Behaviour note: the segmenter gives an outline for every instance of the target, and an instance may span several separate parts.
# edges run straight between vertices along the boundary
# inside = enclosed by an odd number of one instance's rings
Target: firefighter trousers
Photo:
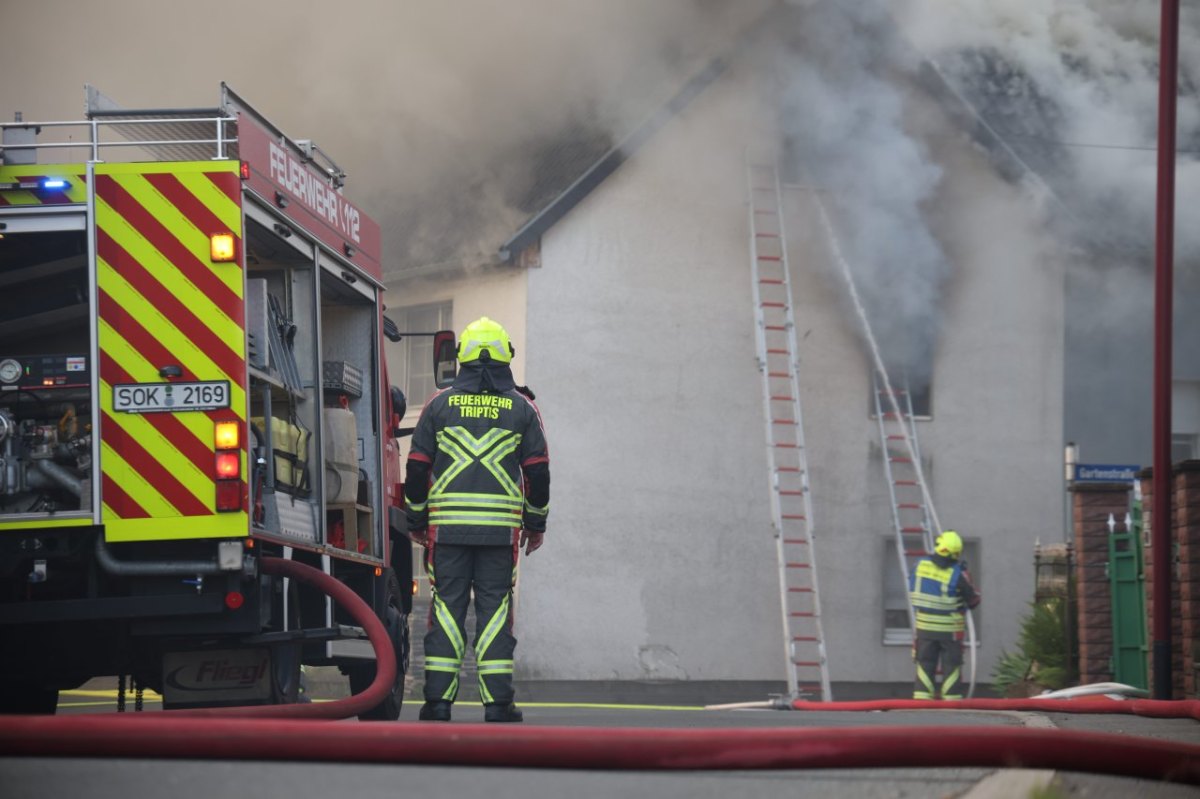
[[[466,620],[470,599],[474,596],[476,626],[473,644],[480,696],[484,704],[503,704],[513,701],[513,655],[517,640],[512,633],[513,617],[512,601],[517,555],[516,544],[500,546],[454,545],[435,543],[427,547],[425,566],[432,590],[428,629],[424,638],[425,670],[424,699],[429,702],[456,700],[466,651]]]
[[[914,659],[916,663],[916,676],[913,695],[913,699],[939,699],[939,687],[934,683],[940,658],[943,676],[940,687],[940,698],[947,700],[959,700],[963,698],[961,686],[961,668],[963,661],[962,642],[953,637],[937,638],[918,636],[914,644]]]

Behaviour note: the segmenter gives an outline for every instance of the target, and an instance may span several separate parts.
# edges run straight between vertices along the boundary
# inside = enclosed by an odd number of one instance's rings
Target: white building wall
[[[974,150],[959,143],[940,153],[947,172],[939,204],[951,218],[955,236],[946,238],[950,256],[961,270],[946,296],[946,327],[935,365],[935,419],[921,444],[934,458],[932,486],[942,524],[982,543],[979,569],[982,580],[980,679],[986,681],[1002,649],[1015,650],[1022,618],[1028,614],[1034,590],[1033,545],[1071,540],[1065,529],[1063,467],[1063,265],[1066,255],[1038,229],[1034,199],[995,179]]]
[[[626,679],[783,680],[782,629],[768,501],[762,401],[754,351],[741,156],[737,137],[726,135],[741,117],[738,92],[721,83],[710,88],[543,237],[541,269],[529,272],[529,374],[548,428],[552,459],[552,507],[546,545],[522,567],[518,618],[518,679]]]
[[[705,92],[542,237],[541,269],[476,273],[462,280],[405,286],[388,304],[415,304],[453,298],[455,327],[485,313],[506,323],[518,348],[515,371],[536,390],[552,448],[552,509],[545,547],[521,565],[517,617],[519,680],[785,680],[776,555],[771,524],[760,376],[756,368],[740,121],[754,117],[746,88],[727,77]],[[979,680],[985,681],[1001,649],[1012,649],[1033,588],[1032,544],[1062,539],[1062,289],[1056,254],[1037,238],[1034,203],[994,176],[975,149],[949,135],[937,154],[946,171],[934,212],[955,276],[946,288],[944,330],[936,357],[932,420],[920,423],[920,440],[940,521],[982,546]],[[787,195],[806,438],[809,446],[817,556],[832,679],[837,682],[908,682],[913,676],[908,646],[883,646],[883,579],[891,519],[876,424],[870,417],[870,365],[808,193],[794,188]]]
[[[1062,256],[1041,233],[1032,199],[994,175],[978,151],[954,135],[940,138],[937,158],[944,170],[933,214],[954,273],[944,290],[942,329],[933,365],[932,419],[917,422],[918,443],[936,513],[941,525],[979,543],[981,562],[970,565],[985,599],[979,611],[978,681],[986,682],[1002,649],[1014,650],[1021,620],[1033,595],[1033,544],[1064,540],[1064,498],[1062,478]],[[811,467],[817,549],[831,673],[836,682],[901,682],[913,679],[909,646],[883,646],[883,578],[887,540],[895,539],[878,428],[870,414],[872,358],[862,343],[861,323],[846,300],[845,281],[831,254],[812,193],[794,187],[788,194],[789,236],[806,432]]]

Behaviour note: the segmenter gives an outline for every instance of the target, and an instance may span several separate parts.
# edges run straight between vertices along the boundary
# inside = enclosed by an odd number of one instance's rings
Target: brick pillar
[[[1181,462],[1174,467],[1174,541],[1177,548],[1175,569],[1173,576],[1178,591],[1179,603],[1180,639],[1174,644],[1179,654],[1183,697],[1200,698],[1200,592],[1200,461]]]
[[[1185,697],[1185,673],[1192,671],[1190,659],[1185,668],[1184,652],[1190,650],[1191,643],[1186,642],[1185,631],[1195,637],[1195,621],[1185,627],[1181,587],[1181,538],[1185,537],[1181,522],[1200,514],[1195,506],[1198,498],[1189,498],[1188,482],[1197,483],[1191,468],[1173,467],[1172,482],[1172,531],[1171,540],[1172,576],[1171,599],[1172,686],[1171,697],[1177,699]],[[1142,482],[1145,529],[1144,539],[1147,624],[1147,642],[1153,659],[1154,633],[1154,559],[1152,527],[1154,522],[1152,469],[1146,469],[1141,476]],[[1153,660],[1151,660],[1151,689],[1153,692]]]
[[[1078,665],[1080,682],[1084,684],[1112,681],[1113,632],[1110,583],[1108,572],[1108,522],[1110,514],[1116,519],[1123,520],[1129,501],[1129,486],[1124,484],[1096,483],[1076,483],[1071,488],[1072,496],[1079,652]]]

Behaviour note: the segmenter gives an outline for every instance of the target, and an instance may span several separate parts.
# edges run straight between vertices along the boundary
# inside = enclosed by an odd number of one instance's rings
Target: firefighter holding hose
[[[947,529],[936,538],[933,555],[922,557],[909,575],[910,600],[915,616],[916,633],[913,652],[916,670],[913,698],[930,700],[939,698],[946,700],[962,700],[961,675],[966,609],[976,607],[982,599],[970,580],[965,563],[961,561],[963,542],[958,533]],[[940,687],[934,682],[940,660],[943,676]]]
[[[474,596],[476,616],[474,650],[479,689],[487,722],[521,722],[524,716],[514,703],[513,589],[519,549],[530,555],[542,545],[548,512],[550,475],[547,445],[541,418],[530,393],[516,386],[510,366],[515,351],[503,326],[485,316],[466,326],[457,347],[460,369],[452,386],[434,395],[423,409],[413,435],[404,488],[410,538],[426,547],[425,567],[432,589],[429,626],[425,639],[425,701],[418,718],[427,721],[449,721],[467,645],[466,620],[469,600]]]

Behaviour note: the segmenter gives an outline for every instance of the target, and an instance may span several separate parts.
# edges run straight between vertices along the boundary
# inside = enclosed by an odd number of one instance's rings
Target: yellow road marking
[[[103,690],[95,690],[73,689],[60,691],[60,696],[74,696],[99,698],[104,697],[110,697],[115,700],[118,694],[117,689]],[[162,698],[157,692],[146,688],[143,693],[143,697],[149,697]],[[125,692],[130,696],[134,691],[130,689]]]
[[[702,711],[706,709],[702,706],[683,706],[628,704],[594,703],[548,702],[531,702],[521,701],[518,706],[523,707],[560,708],[622,709],[635,710],[682,711]]]

